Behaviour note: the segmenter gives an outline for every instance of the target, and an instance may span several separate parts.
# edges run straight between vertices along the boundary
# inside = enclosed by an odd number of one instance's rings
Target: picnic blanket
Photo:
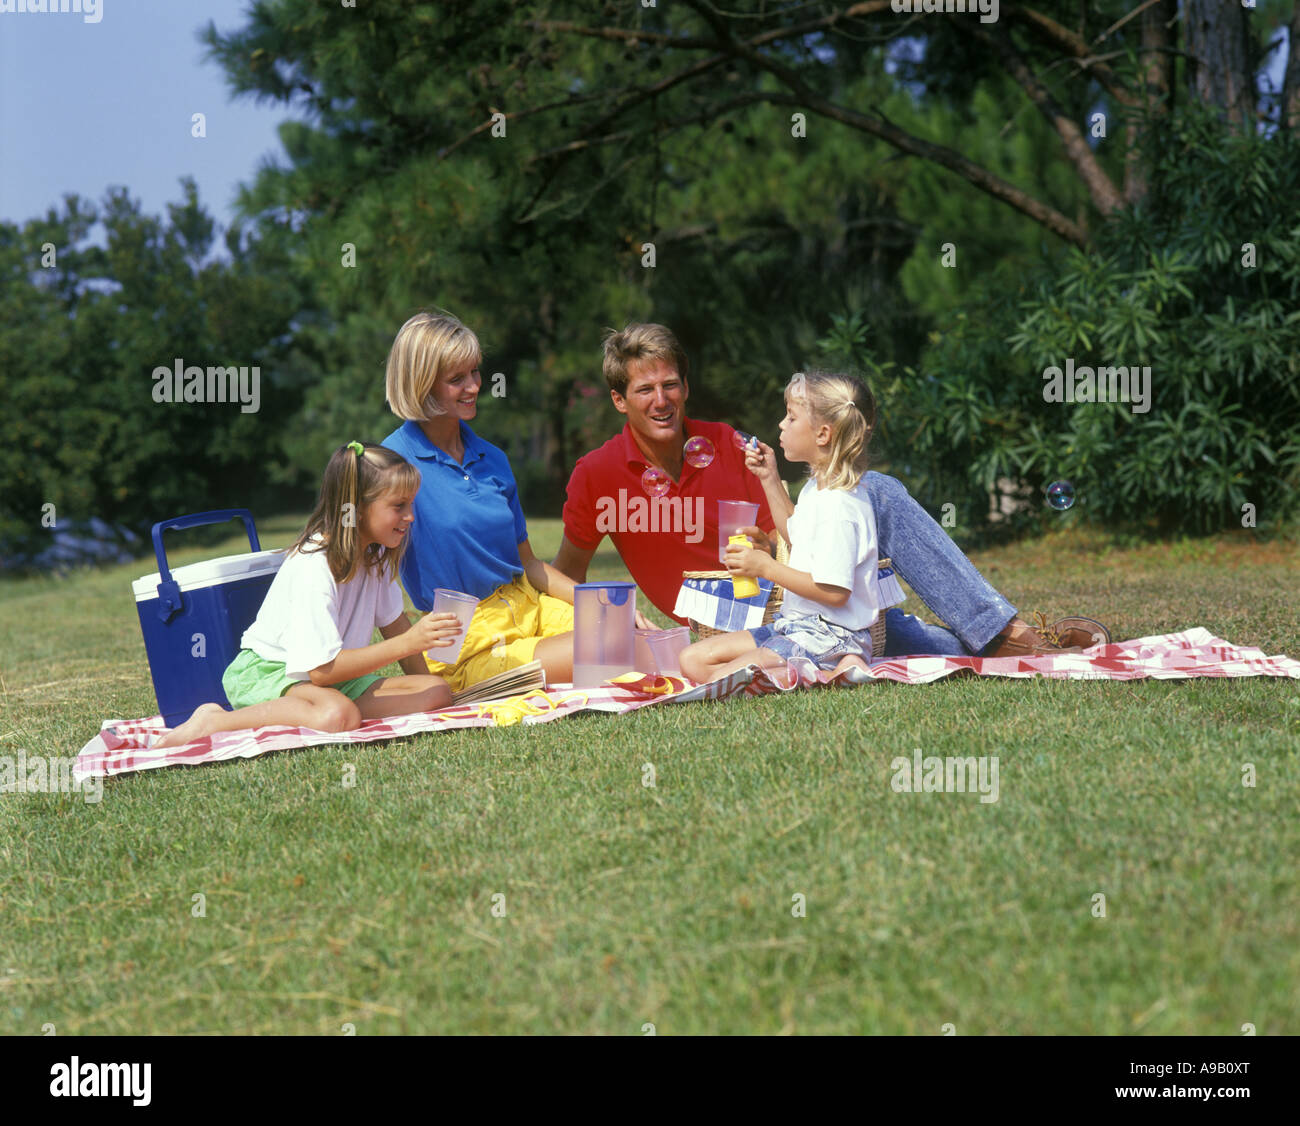
[[[636,676],[589,690],[560,686],[503,701],[450,707],[436,712],[369,721],[353,732],[331,733],[284,726],[223,733],[183,746],[155,750],[149,745],[165,729],[161,716],[131,721],[109,720],[81,751],[73,770],[74,777],[108,776],[175,765],[192,765],[259,756],[267,752],[335,743],[366,743],[405,737],[428,731],[549,722],[589,710],[624,715],[645,707],[792,691],[831,683],[854,684],[882,681],[922,684],[956,674],[1000,677],[1127,680],[1262,676],[1300,678],[1300,661],[1283,656],[1268,656],[1257,648],[1233,645],[1198,627],[1184,631],[1095,647],[1085,651],[1028,658],[992,658],[920,656],[873,660],[869,672],[856,670],[837,678],[798,658],[783,669],[745,668],[715,683],[700,685],[675,677]]]

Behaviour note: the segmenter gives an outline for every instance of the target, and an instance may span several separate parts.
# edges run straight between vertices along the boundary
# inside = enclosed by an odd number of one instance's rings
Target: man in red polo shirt
[[[628,418],[622,432],[578,460],[570,479],[563,513],[564,539],[553,566],[574,578],[585,577],[590,558],[607,533],[636,582],[659,610],[685,625],[673,613],[684,570],[722,570],[718,555],[718,500],[752,501],[760,506],[756,525],[768,533],[775,527],[759,481],[746,467],[735,429],[725,424],[688,419],[685,414],[687,358],[672,332],[659,325],[634,325],[606,339],[604,370],[615,408]],[[692,466],[684,460],[684,444],[699,435],[712,442],[714,458],[708,466]],[[650,496],[642,477],[652,466],[663,474],[659,488],[667,487],[661,498]]]
[[[684,570],[722,570],[717,555],[718,500],[749,500],[759,504],[757,526],[769,533],[774,526],[761,486],[747,467],[731,426],[686,418],[688,359],[672,331],[658,324],[633,324],[605,336],[603,370],[615,408],[628,419],[621,433],[578,460],[567,486],[562,545],[552,565],[577,582],[585,581],[588,566],[601,540],[608,533],[633,578],[660,611],[682,623],[673,613]],[[951,629],[946,631],[896,609],[887,610],[886,656],[911,652],[1018,656],[1089,646],[1111,640],[1104,626],[1089,618],[1065,618],[1040,631],[1016,616],[1015,608],[984,580],[948,536],[894,478],[871,471],[865,476],[877,524],[880,556],[891,556],[896,571]],[[697,435],[711,440],[715,460],[703,468],[685,463],[684,443]],[[642,477],[651,467],[660,471],[668,490],[658,500],[647,494]]]

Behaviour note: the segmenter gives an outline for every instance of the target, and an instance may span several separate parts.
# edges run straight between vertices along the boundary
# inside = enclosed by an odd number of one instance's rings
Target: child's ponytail
[[[876,411],[874,396],[860,379],[848,374],[814,371],[794,374],[786,390],[787,397],[805,402],[813,422],[831,426],[832,436],[826,460],[815,472],[821,487],[846,490],[854,488],[867,470],[869,462],[868,447],[875,427]]]
[[[386,569],[392,578],[397,577],[397,564],[406,541],[394,551],[374,543],[367,547],[363,544],[361,525],[364,509],[385,493],[413,496],[421,484],[418,470],[397,453],[375,443],[352,441],[334,451],[326,468],[317,504],[304,531],[291,550],[306,551],[324,550],[334,578],[341,583],[351,580],[361,567]],[[324,543],[312,542],[318,535]]]
[[[346,560],[350,565],[344,577],[338,577],[333,551],[329,554],[331,565],[339,582],[348,581],[356,571],[361,553],[359,549],[360,531],[359,526],[361,508],[359,492],[359,465],[364,459],[364,447],[361,442],[351,441],[333,455],[339,458],[341,475],[339,485],[339,507],[341,518],[330,539],[332,544],[337,544],[337,556],[340,563]]]

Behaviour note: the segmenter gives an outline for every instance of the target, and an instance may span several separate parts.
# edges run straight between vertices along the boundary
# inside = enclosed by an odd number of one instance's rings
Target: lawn
[[[0,794],[0,1033],[235,1033],[603,1033],[831,1033],[980,1034],[1236,1034],[1249,1022],[1262,1034],[1300,1033],[1300,818],[1300,681],[1262,679],[1122,683],[961,679],[920,686],[885,684],[565,720],[542,726],[446,732],[387,744],[318,748],[210,767],[171,769],[108,781],[98,805],[74,795]],[[1200,625],[1232,641],[1300,657],[1297,544],[1231,537],[1124,548],[1076,531],[974,555],[975,562],[1022,610],[1102,616],[1120,639]],[[157,712],[128,582],[153,568],[145,561],[100,571],[0,583],[0,755],[73,755],[106,719]],[[999,756],[1000,800],[983,804],[976,793],[894,793],[890,761],[917,748],[935,755]],[[549,559],[560,537],[556,521],[532,522],[535,549]],[[290,542],[300,522],[284,517],[262,526],[265,547]],[[617,556],[603,551],[591,577],[623,576]],[[176,563],[240,549],[236,538],[219,548],[175,553]],[[1244,763],[1255,764],[1257,786],[1242,785]],[[655,765],[656,786],[642,786],[644,763]]]

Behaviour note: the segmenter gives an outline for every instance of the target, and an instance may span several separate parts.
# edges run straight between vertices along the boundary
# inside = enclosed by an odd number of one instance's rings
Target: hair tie
[[[364,456],[364,446],[358,441],[351,441],[347,444],[347,448],[351,450],[359,457]]]

